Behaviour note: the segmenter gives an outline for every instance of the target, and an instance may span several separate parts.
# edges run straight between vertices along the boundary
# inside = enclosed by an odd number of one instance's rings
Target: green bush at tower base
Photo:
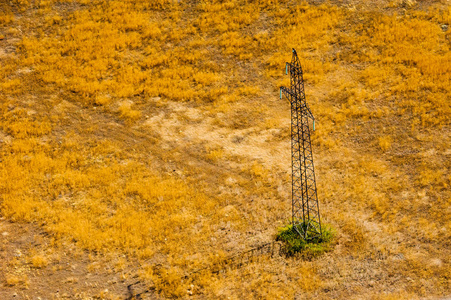
[[[292,224],[290,224],[285,226],[278,229],[278,233],[275,240],[283,242],[284,246],[283,250],[287,255],[291,256],[296,255],[300,255],[306,257],[315,257],[327,251],[331,250],[331,246],[334,235],[334,230],[330,226],[326,225],[322,225],[322,234],[311,238],[307,237],[306,241],[294,228]]]

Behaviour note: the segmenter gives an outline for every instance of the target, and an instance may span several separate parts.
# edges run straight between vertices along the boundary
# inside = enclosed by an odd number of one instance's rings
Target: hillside
[[[186,298],[203,299],[438,299],[451,296],[451,28],[451,6],[449,1],[369,1],[215,0],[14,0],[0,2],[0,270],[0,299],[128,299],[135,294],[144,299]],[[240,268],[226,268],[217,274],[207,267],[225,258],[274,240],[277,228],[287,223],[291,213],[290,116],[289,103],[278,98],[279,87],[290,82],[284,74],[285,62],[291,60],[291,48],[296,48],[303,66],[307,101],[316,119],[316,131],[312,134],[321,218],[336,231],[331,251],[315,258],[263,256]]]

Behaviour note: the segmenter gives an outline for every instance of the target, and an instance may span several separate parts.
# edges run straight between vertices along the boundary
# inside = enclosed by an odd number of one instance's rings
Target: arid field
[[[0,0],[0,299],[451,299],[451,2],[447,0],[309,0]],[[329,249],[316,257],[261,255],[240,267],[224,267],[219,273],[210,267],[231,256],[275,240],[278,229],[289,222],[291,215],[290,107],[287,99],[279,100],[279,87],[289,85],[289,76],[284,75],[286,61],[291,61],[291,48],[296,49],[304,70],[306,98],[317,122],[312,138],[321,219],[335,233]]]

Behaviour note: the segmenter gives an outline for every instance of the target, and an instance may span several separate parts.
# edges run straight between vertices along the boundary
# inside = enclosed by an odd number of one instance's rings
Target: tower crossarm
[[[295,104],[292,102],[300,101],[301,103],[300,110],[303,114],[304,113],[314,121],[315,119],[308,105],[305,101],[301,101],[303,100],[296,98],[298,97],[294,91],[292,91],[292,89],[285,87],[280,87],[281,94],[280,98],[282,98],[282,94],[284,94],[290,103],[291,104]]]

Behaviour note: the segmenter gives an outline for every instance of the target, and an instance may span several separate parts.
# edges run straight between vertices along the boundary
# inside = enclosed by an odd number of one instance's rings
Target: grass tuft
[[[285,226],[278,229],[278,233],[275,239],[284,243],[284,251],[290,256],[298,254],[308,257],[315,257],[320,255],[330,250],[331,248],[331,243],[335,234],[333,229],[327,225],[322,227],[322,235],[316,237],[308,238],[308,241],[304,240],[295,230],[292,224],[290,224]]]
[[[38,268],[42,268],[48,265],[48,261],[44,256],[40,255],[35,255],[37,256],[33,256],[31,260],[33,267]]]

